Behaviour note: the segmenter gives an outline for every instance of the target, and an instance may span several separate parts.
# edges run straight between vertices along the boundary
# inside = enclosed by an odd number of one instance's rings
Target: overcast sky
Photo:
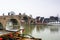
[[[9,13],[7,12],[14,11],[17,15],[19,12],[23,14],[24,13],[26,13],[28,15],[32,14],[33,17],[39,16],[43,17],[56,16],[57,16],[58,13],[60,17],[60,0],[0,0],[0,15],[2,15],[4,13],[6,15]]]

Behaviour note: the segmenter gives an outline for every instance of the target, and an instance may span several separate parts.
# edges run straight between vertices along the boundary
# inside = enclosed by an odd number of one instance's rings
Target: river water
[[[24,28],[24,32],[22,33],[27,34],[28,34],[36,38],[42,38],[42,40],[60,40],[60,26],[52,26],[40,25],[21,25],[23,26],[20,26]],[[0,34],[5,33],[5,32],[0,31]]]
[[[27,26],[29,25],[24,25],[26,26],[23,26],[25,30],[24,33],[24,34],[28,34],[31,35],[36,38],[42,38],[42,40],[60,40],[60,26],[48,26],[44,25],[46,26],[40,25],[33,25]]]

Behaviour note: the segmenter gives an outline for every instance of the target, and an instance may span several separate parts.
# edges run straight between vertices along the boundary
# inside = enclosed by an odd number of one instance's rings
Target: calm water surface
[[[22,27],[26,28],[25,29],[24,34],[28,34],[31,35],[36,38],[42,38],[42,40],[60,40],[60,26],[46,26],[40,25],[42,26],[38,25],[29,25],[31,26],[26,25]]]

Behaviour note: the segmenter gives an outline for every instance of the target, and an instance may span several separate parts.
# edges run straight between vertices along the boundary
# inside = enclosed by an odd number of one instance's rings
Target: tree
[[[55,17],[55,20],[58,21],[58,17]]]
[[[53,20],[56,18],[54,16],[50,16],[50,19]]]
[[[37,17],[35,18],[38,19],[41,17],[39,16]]]
[[[9,12],[12,14],[10,15],[15,15],[15,12],[13,11]]]
[[[23,17],[23,18],[25,21],[26,23],[28,21],[28,17],[26,16]]]

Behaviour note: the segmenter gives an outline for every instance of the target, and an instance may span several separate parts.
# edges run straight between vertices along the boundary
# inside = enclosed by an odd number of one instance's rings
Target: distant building
[[[47,23],[48,23],[50,19],[48,18],[44,18],[44,22]]]
[[[58,21],[58,17],[50,16],[50,20],[49,21],[51,22]]]

